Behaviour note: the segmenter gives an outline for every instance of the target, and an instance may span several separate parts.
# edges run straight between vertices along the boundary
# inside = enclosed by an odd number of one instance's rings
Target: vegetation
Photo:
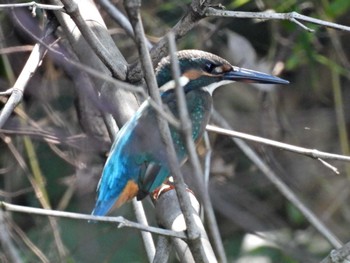
[[[349,155],[350,101],[349,47],[350,32],[331,29],[317,25],[303,24],[315,30],[312,34],[291,21],[242,19],[219,17],[207,17],[199,20],[195,26],[177,41],[177,49],[201,49],[220,55],[236,65],[272,73],[290,81],[290,86],[264,86],[245,84],[236,84],[218,89],[214,95],[214,108],[235,130],[321,151]],[[0,130],[0,198],[7,203],[90,214],[95,202],[96,188],[111,142],[101,113],[112,112],[120,125],[127,116],[116,104],[112,109],[99,101],[98,92],[113,102],[114,98],[104,80],[99,79],[69,61],[79,61],[82,65],[101,70],[103,76],[109,70],[96,64],[97,58],[82,55],[91,52],[82,42],[71,43],[75,31],[70,34],[60,25],[48,42],[56,52],[48,51],[39,67],[26,86],[23,99]],[[315,227],[263,174],[256,166],[229,137],[210,132],[209,137],[212,149],[209,190],[227,257],[229,262],[290,262],[320,262],[335,248]],[[0,224],[6,227],[12,243],[22,262],[148,262],[139,230],[127,228],[117,228],[115,224],[47,217],[9,212],[6,216],[6,225],[0,215]],[[271,169],[338,239],[345,243],[350,241],[349,227],[350,164],[345,162],[327,161],[339,170],[339,176],[318,160],[257,143],[248,143]],[[38,8],[33,12],[27,8],[0,9],[0,93],[13,86],[22,70],[47,21],[52,21],[48,11]],[[256,12],[270,10],[281,13],[294,11],[311,17],[350,26],[350,0],[299,1],[253,0],[220,1],[227,10]],[[113,55],[119,79],[134,85],[140,85],[141,77],[137,68],[139,55],[133,38],[110,15],[103,6],[104,1],[98,0],[96,10],[106,24],[114,43],[102,42]],[[163,1],[149,0],[142,3],[142,18],[146,34],[151,44],[155,45],[188,12],[191,1]],[[149,225],[157,226],[153,205],[147,199],[144,203]],[[127,204],[113,213],[136,221],[131,204]],[[0,256],[2,262],[12,262],[2,236]],[[190,168],[185,165],[183,171],[187,184],[192,185]],[[198,152],[203,161],[207,152],[203,142],[198,147]],[[156,65],[157,55],[167,54],[167,50],[159,49],[151,52]],[[90,27],[99,32],[99,22],[87,21]],[[6,94],[0,97],[0,110],[4,107],[8,98]],[[110,1],[125,14],[122,1]],[[172,252],[170,262],[177,262],[176,255]],[[128,65],[123,72],[117,65]],[[44,2],[57,5],[55,0]],[[101,32],[100,40],[107,39]]]

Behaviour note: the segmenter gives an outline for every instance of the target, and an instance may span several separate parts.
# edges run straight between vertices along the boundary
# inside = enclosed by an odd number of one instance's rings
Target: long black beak
[[[224,80],[228,80],[242,82],[254,83],[275,84],[289,84],[289,81],[280,78],[267,74],[260,72],[242,68],[234,67],[232,70],[225,73],[223,78]]]

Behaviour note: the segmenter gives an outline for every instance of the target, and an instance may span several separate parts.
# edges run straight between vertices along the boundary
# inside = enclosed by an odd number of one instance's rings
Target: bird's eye
[[[212,72],[216,67],[216,65],[212,63],[209,63],[209,62],[205,64],[205,68],[204,68],[206,72],[211,73],[212,73]]]
[[[222,67],[212,63],[207,63],[205,66],[205,71],[212,74],[219,74],[223,73],[223,69]]]

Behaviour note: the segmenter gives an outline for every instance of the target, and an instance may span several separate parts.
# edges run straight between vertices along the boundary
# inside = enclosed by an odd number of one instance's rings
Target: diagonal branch
[[[329,168],[336,173],[339,174],[338,170],[322,159],[338,160],[343,161],[350,162],[350,156],[335,154],[321,151],[314,149],[310,149],[302,147],[280,142],[260,137],[251,135],[244,133],[209,125],[205,128],[209,131],[229,136],[243,139],[260,143],[272,146],[277,148],[296,153],[304,155],[318,160],[328,168]]]
[[[21,72],[14,85],[10,90],[11,94],[3,109],[1,110],[0,115],[0,129],[4,125],[7,120],[16,107],[22,100],[24,91],[29,81],[37,69],[40,65],[42,59],[45,54],[44,45],[37,43],[33,48],[29,57]],[[55,30],[57,26],[56,21],[52,20],[48,20],[45,26],[43,39],[41,41],[43,44],[48,39]]]
[[[88,42],[96,54],[101,60],[111,71],[114,76],[121,80],[125,79],[125,75],[124,75],[126,68],[124,61],[115,61],[112,57],[110,53],[100,41],[97,37],[95,33],[87,26],[85,21],[79,11],[78,5],[75,1],[65,0],[61,0],[67,12],[75,23],[81,32],[84,37]]]
[[[215,247],[216,253],[220,262],[227,262],[227,261],[220,234],[211,202],[208,191],[203,182],[203,171],[196,151],[196,147],[192,137],[192,132],[191,121],[188,112],[186,103],[186,99],[185,95],[184,90],[180,83],[180,74],[179,63],[175,53],[176,52],[174,36],[170,33],[168,37],[169,39],[169,47],[172,64],[173,79],[175,80],[176,86],[175,92],[176,92],[177,103],[181,125],[182,127],[181,131],[183,136],[191,165],[193,168],[193,173],[199,185],[198,189],[199,188],[201,192],[201,198],[203,202],[205,215],[208,221],[209,230],[210,230],[213,241]],[[206,249],[208,257],[209,252],[212,252],[211,247]]]
[[[22,261],[19,252],[15,246],[12,239],[11,240],[10,234],[8,230],[8,225],[5,219],[5,215],[4,211],[0,211],[0,243],[6,255],[8,255],[8,258],[12,260],[12,262],[17,263],[21,263]]]
[[[134,39],[134,32],[132,26],[130,22],[124,14],[114,5],[108,0],[98,0],[98,2],[105,10],[110,16],[113,19],[124,29],[128,36]],[[152,43],[146,39],[147,45],[147,46],[150,50],[152,47]]]
[[[22,213],[40,215],[44,216],[61,217],[78,220],[88,220],[93,221],[115,223],[119,223],[119,227],[125,227],[134,228],[143,231],[149,232],[160,235],[179,238],[182,239],[186,239],[186,235],[182,232],[177,232],[169,230],[144,225],[128,220],[121,216],[115,217],[95,216],[77,213],[67,212],[48,209],[35,208],[31,207],[16,205],[4,202],[0,202],[0,209],[7,211]]]
[[[11,95],[5,105],[0,114],[0,128],[2,127],[10,116],[17,105],[21,102],[25,88],[31,77],[39,66],[42,58],[44,54],[43,50],[40,49],[40,44],[36,44],[33,49],[24,67],[14,85],[12,89]]]
[[[190,200],[182,177],[174,146],[172,142],[169,126],[165,119],[158,115],[157,116],[158,123],[162,139],[165,144],[170,171],[175,180],[175,186],[181,209],[184,215],[189,242],[190,249],[194,258],[197,262],[206,262],[205,252],[200,242],[200,232],[195,221]],[[125,0],[124,4],[135,32],[135,38],[139,51],[142,67],[147,85],[151,96],[158,105],[162,105],[162,103],[153,69],[152,62],[148,50],[146,42],[142,23],[140,15],[141,0]]]
[[[307,219],[328,241],[331,244],[336,248],[340,248],[342,245],[341,241],[325,226],[309,208],[305,206],[302,202],[293,192],[273,171],[268,165],[264,163],[260,157],[243,141],[237,138],[232,138],[234,141],[244,153],[258,168],[267,177],[269,181],[273,183],[280,192],[304,215]],[[212,121],[217,124],[227,129],[232,129],[228,123],[227,123],[215,110],[212,115]]]

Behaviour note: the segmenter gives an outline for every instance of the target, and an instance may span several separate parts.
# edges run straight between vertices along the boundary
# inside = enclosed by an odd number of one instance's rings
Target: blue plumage
[[[136,196],[141,199],[161,185],[167,178],[169,174],[164,143],[162,142],[158,127],[155,111],[146,100],[137,112],[123,127],[119,132],[106,162],[98,188],[98,197],[92,215],[105,215],[115,206],[120,206],[125,202]],[[243,81],[267,83],[276,83],[287,84],[284,80],[266,74],[233,67],[224,59],[206,52],[195,50],[186,50],[177,53],[182,74],[190,80],[184,87],[188,109],[192,123],[193,137],[194,141],[198,141],[202,136],[209,120],[212,104],[211,91],[219,86],[234,81]],[[156,70],[157,82],[160,87],[171,80],[170,59],[165,57],[160,63]],[[172,137],[179,162],[182,163],[186,160],[187,154],[184,141],[177,130],[170,127]],[[168,107],[175,117],[178,117],[176,98],[173,89],[169,89],[161,94],[162,100]]]

